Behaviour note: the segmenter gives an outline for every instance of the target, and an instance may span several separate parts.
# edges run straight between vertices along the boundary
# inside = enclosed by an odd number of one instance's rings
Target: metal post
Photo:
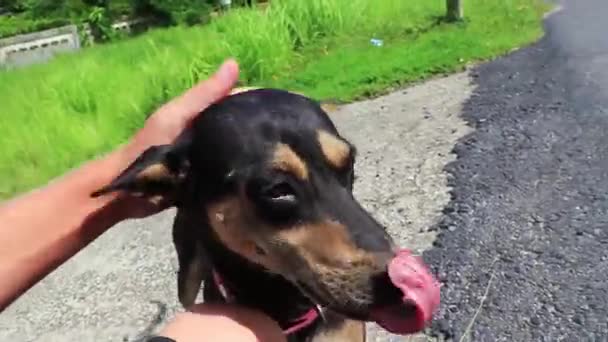
[[[464,15],[463,12],[462,0],[446,0],[447,12],[446,16],[449,21],[457,21],[462,20]]]

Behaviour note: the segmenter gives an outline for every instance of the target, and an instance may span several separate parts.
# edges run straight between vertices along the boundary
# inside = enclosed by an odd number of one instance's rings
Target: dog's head
[[[314,102],[302,96],[280,90],[258,89],[233,95],[208,108],[196,120],[187,134],[172,145],[154,147],[145,153],[128,169],[100,193],[117,190],[126,190],[150,196],[170,197],[195,210],[207,227],[211,229],[214,240],[244,260],[285,278],[314,302],[352,318],[363,320],[378,320],[396,316],[414,319],[414,308],[402,303],[403,292],[391,282],[386,267],[398,251],[386,230],[367,212],[352,195],[356,148],[339,134],[326,113]]]

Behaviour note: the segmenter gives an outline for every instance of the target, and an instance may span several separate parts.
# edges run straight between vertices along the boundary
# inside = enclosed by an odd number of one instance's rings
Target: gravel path
[[[175,212],[169,211],[150,218],[125,222],[114,228],[35,287],[0,315],[0,341],[62,341],[136,341],[145,333],[156,329],[179,309],[175,285],[176,259],[170,236],[171,220]],[[427,230],[439,220],[442,208],[449,202],[446,174],[443,169],[447,163],[454,160],[454,155],[450,153],[457,140],[471,131],[458,116],[462,104],[473,92],[469,76],[464,73],[432,81],[376,99],[340,107],[332,116],[340,130],[358,146],[361,157],[357,166],[358,181],[355,187],[356,196],[387,226],[401,244],[420,253],[431,246],[436,234]],[[397,340],[397,336],[389,336],[370,324],[371,340]]]

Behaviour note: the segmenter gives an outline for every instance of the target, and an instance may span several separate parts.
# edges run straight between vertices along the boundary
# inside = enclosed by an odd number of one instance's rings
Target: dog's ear
[[[109,184],[96,191],[91,194],[92,197],[97,197],[109,193],[117,191],[124,191],[136,196],[150,198],[159,196],[164,197],[172,196],[183,184],[188,174],[190,168],[190,164],[187,156],[186,149],[183,144],[165,145],[153,146],[144,151],[139,157]]]
[[[173,239],[177,254],[179,265],[177,283],[178,287],[178,297],[180,302],[184,308],[188,308],[195,303],[196,298],[201,289],[202,281],[211,273],[211,266],[208,258],[198,236],[198,230],[193,228],[202,226],[201,224],[191,219],[198,217],[195,213],[189,212],[189,209],[181,208],[176,213],[173,229]]]

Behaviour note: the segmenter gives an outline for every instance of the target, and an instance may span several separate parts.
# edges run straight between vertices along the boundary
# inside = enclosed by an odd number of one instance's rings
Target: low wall
[[[58,53],[65,52],[76,51],[81,48],[77,27],[74,24],[62,27],[0,39],[0,66],[8,68],[17,67],[47,61]]]
[[[81,49],[81,42],[77,27],[74,25],[67,26],[26,34],[0,39],[0,68],[13,68],[47,61],[58,53],[77,51]],[[147,24],[149,20],[143,19],[135,19],[127,21],[121,21],[113,24],[111,29],[128,34],[139,29]],[[92,41],[92,36],[89,28],[84,28],[83,38]]]

